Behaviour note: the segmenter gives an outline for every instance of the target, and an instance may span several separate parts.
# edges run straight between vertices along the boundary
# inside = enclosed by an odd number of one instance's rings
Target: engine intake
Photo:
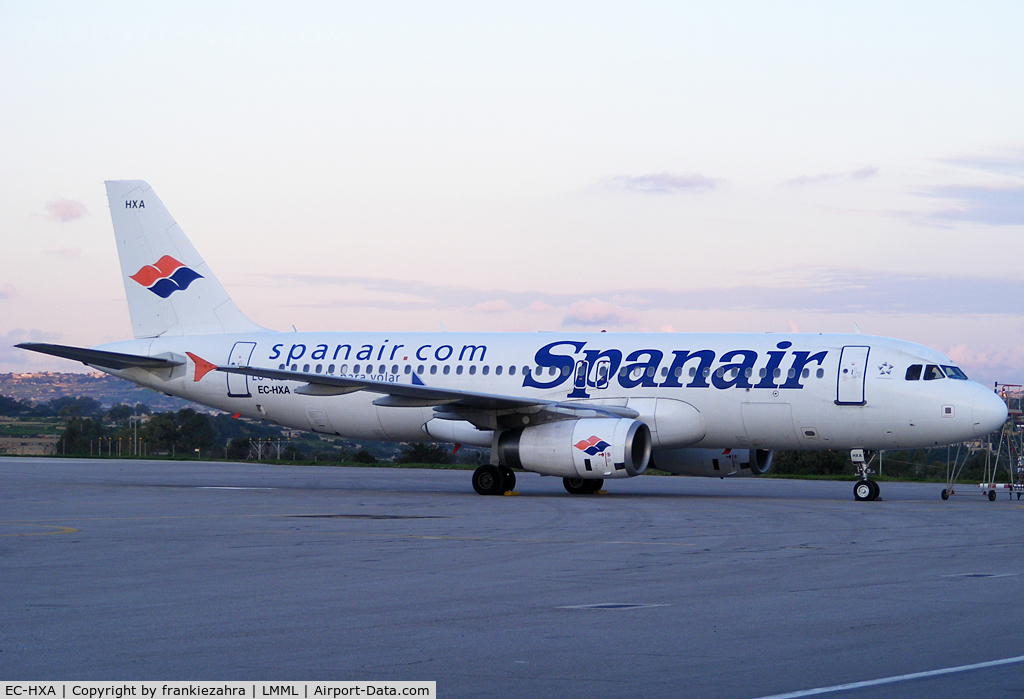
[[[643,422],[622,418],[587,418],[553,422],[542,425],[506,430],[499,435],[497,447],[498,459],[501,464],[546,475],[574,478],[594,479],[625,478],[642,474],[647,467],[651,452],[651,432]]]

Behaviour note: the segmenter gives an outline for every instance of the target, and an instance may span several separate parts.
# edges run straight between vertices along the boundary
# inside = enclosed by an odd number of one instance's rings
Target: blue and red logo
[[[165,254],[153,265],[146,265],[130,278],[160,297],[165,299],[176,291],[187,289],[192,282],[203,277],[179,261]]]
[[[603,440],[596,436],[592,436],[586,440],[582,440],[574,445],[574,447],[583,451],[589,455],[593,456],[602,452],[609,448],[611,445]]]

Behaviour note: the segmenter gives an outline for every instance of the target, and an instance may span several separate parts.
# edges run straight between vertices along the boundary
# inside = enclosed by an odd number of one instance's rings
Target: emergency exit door
[[[870,346],[847,346],[842,349],[838,370],[837,385],[837,398],[835,402],[838,405],[866,405],[865,384],[867,372],[867,365]]]
[[[228,362],[228,366],[248,366],[256,344],[252,342],[236,342],[231,351]],[[251,397],[248,384],[249,376],[227,373],[227,389],[229,397]]]

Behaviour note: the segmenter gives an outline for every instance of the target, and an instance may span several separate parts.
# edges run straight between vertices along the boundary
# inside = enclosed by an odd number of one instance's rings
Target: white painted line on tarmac
[[[231,490],[271,490],[276,489],[269,487],[244,487],[222,486],[197,486],[197,489]]]
[[[1024,663],[1024,655],[1014,657],[929,671],[914,673],[826,687],[817,688],[761,697],[756,699],[792,699],[876,686],[912,680],[951,674],[1018,663]]]

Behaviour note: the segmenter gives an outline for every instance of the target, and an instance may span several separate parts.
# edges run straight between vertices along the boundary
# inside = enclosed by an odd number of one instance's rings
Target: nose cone
[[[1006,420],[1008,414],[1006,404],[1000,397],[990,390],[983,388],[975,394],[972,405],[972,412],[974,431],[977,436],[983,436],[1000,429]]]

